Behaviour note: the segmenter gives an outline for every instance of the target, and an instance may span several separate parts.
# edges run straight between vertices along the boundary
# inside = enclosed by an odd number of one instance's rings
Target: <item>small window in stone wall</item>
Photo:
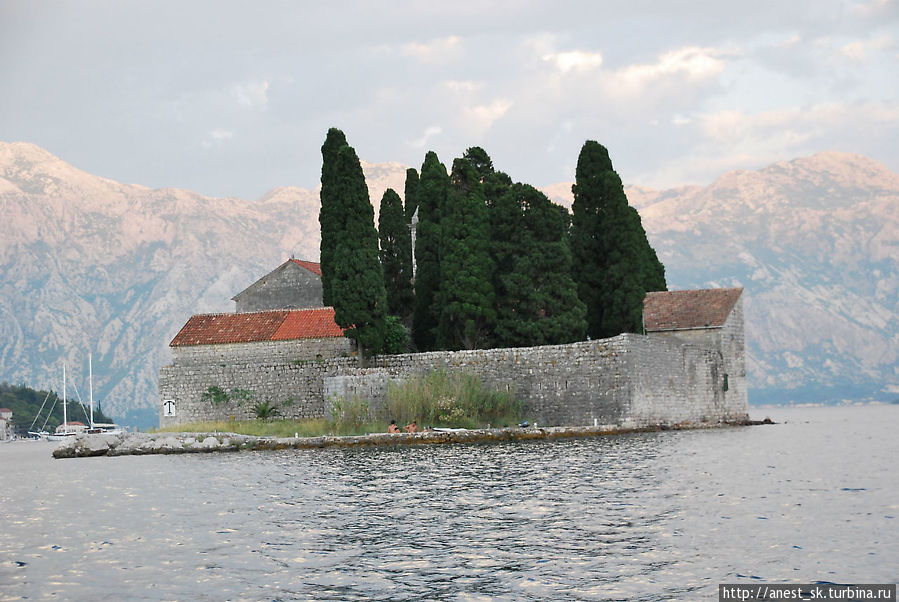
[[[728,374],[726,373],[724,374],[723,383],[723,390],[728,392],[729,388],[729,383]]]

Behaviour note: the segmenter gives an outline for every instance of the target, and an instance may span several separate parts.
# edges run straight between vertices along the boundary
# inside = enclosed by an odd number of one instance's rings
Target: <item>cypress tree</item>
[[[462,158],[468,160],[477,175],[477,180],[483,183],[489,175],[495,172],[492,160],[482,147],[476,146],[467,149]]]
[[[421,169],[420,183],[417,194],[418,206],[418,223],[416,232],[414,253],[416,267],[414,283],[414,295],[412,331],[414,344],[420,352],[435,349],[437,327],[439,314],[435,305],[435,297],[440,288],[441,277],[440,270],[440,253],[442,236],[441,227],[441,213],[446,202],[449,180],[445,166],[441,164],[437,155],[432,151],[427,153]]]
[[[323,304],[327,306],[333,305],[331,289],[335,248],[340,238],[340,233],[344,228],[344,212],[342,206],[342,199],[338,192],[340,185],[340,178],[336,169],[337,155],[340,149],[348,144],[342,130],[331,128],[327,132],[326,139],[321,149],[323,157],[320,198],[321,204],[319,218],[321,234],[320,251],[320,260],[322,272]]]
[[[440,314],[438,344],[445,349],[474,349],[488,347],[495,319],[493,280],[493,262],[490,257],[490,231],[487,210],[483,190],[476,171],[466,159],[455,159],[453,166],[450,191],[441,220],[443,242],[440,258],[441,279],[439,296]]]
[[[578,286],[578,295],[587,307],[588,335],[594,338],[606,338],[624,332],[640,332],[642,328],[642,304],[648,286],[664,285],[663,267],[661,283],[658,275],[662,264],[652,265],[654,253],[648,243],[637,212],[629,206],[620,178],[613,168],[607,150],[596,141],[587,141],[582,148],[577,164],[570,238],[573,257],[573,274]]]
[[[405,210],[405,216],[406,222],[411,224],[413,216],[418,206],[418,192],[420,185],[420,181],[418,173],[414,168],[408,168],[406,172],[406,176],[404,192]]]
[[[486,201],[489,206],[503,195],[509,188],[512,184],[512,180],[506,173],[496,171],[493,164],[492,160],[482,147],[475,146],[467,149],[462,158],[467,160],[473,167],[479,181],[483,184]]]
[[[342,199],[343,218],[340,222],[343,226],[334,249],[331,270],[331,294],[336,323],[347,330],[348,335],[356,340],[363,359],[368,352],[376,353],[382,350],[386,334],[385,318],[387,305],[383,274],[379,260],[378,235],[374,227],[374,213],[369,197],[364,175],[358,158],[352,146],[344,145],[337,153],[334,168],[336,179],[335,193]]]
[[[541,192],[526,184],[516,184],[491,207],[492,242],[497,266],[496,290],[497,304],[496,341],[498,346],[527,346],[568,343],[584,339],[586,328],[586,308],[577,296],[577,290],[571,275],[571,257],[567,239],[569,218],[567,210],[554,204]]]
[[[402,202],[398,194],[392,189],[388,188],[383,195],[380,206],[378,231],[380,240],[380,255],[386,290],[388,313],[398,317],[405,323],[411,318],[411,307],[413,299],[412,282],[412,258],[411,235],[404,214]]]
[[[644,253],[643,264],[643,281],[645,291],[663,291],[667,290],[667,286],[664,266],[658,258],[656,252],[649,242],[642,224],[642,220],[635,208],[629,207],[632,214],[632,220],[635,222],[634,229],[640,233],[640,237],[639,244]]]

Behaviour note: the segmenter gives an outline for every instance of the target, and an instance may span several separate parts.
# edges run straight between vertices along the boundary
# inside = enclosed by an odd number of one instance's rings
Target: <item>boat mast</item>
[[[90,428],[93,429],[94,428],[93,409],[92,383],[92,363],[91,354],[89,354],[89,395],[90,417],[89,419],[90,423]]]
[[[66,367],[64,362],[63,369],[63,410],[64,416],[63,425],[65,430],[67,423],[66,400]]]

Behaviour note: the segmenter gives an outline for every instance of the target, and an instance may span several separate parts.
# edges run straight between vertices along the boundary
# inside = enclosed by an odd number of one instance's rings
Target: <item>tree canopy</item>
[[[406,169],[406,176],[404,190],[405,212],[405,218],[407,223],[411,223],[416,210],[418,207],[418,193],[420,185],[420,180],[418,172],[413,168]]]
[[[341,148],[348,144],[343,132],[336,128],[329,128],[321,150],[323,156],[320,198],[321,203],[319,217],[321,233],[320,252],[320,261],[322,273],[323,303],[327,306],[333,305],[331,290],[335,250],[345,225],[345,211],[342,205],[343,199],[340,194],[341,186],[341,178],[337,170],[337,155]]]
[[[471,349],[488,347],[495,319],[493,282],[493,262],[490,256],[490,230],[484,193],[477,172],[467,159],[456,159],[453,164],[450,190],[442,216],[443,245],[440,260],[441,279],[438,299],[440,310],[438,345],[447,349]]]
[[[414,344],[420,352],[435,349],[439,309],[435,303],[435,297],[440,288],[441,282],[440,262],[442,234],[441,227],[441,214],[446,203],[449,180],[445,167],[439,160],[437,154],[432,151],[427,153],[421,169],[420,184],[418,188],[418,223],[414,253],[416,265],[415,282],[415,294],[412,333]]]
[[[569,217],[566,209],[554,204],[542,193],[529,185],[517,183],[491,206],[491,243],[496,264],[495,280],[497,313],[495,333],[497,346],[508,347],[566,343],[583,340],[586,329],[586,308],[578,298],[576,287],[571,276],[571,257],[567,239]]]
[[[412,274],[412,247],[410,230],[405,218],[401,199],[393,189],[388,188],[383,195],[380,206],[378,231],[380,240],[380,254],[381,264],[384,274],[388,308],[390,314],[398,317],[406,324],[411,318],[413,297]]]
[[[360,353],[378,352],[382,349],[386,334],[385,320],[387,305],[383,273],[379,259],[378,234],[374,226],[374,214],[360,162],[353,148],[345,144],[337,151],[331,172],[334,197],[340,199],[341,213],[334,218],[337,226],[331,230],[334,236],[332,256],[328,265],[322,264],[323,281],[326,270],[329,275],[331,304],[334,308],[336,324],[347,330],[347,335],[357,340]],[[327,159],[323,146],[323,159]]]
[[[595,141],[589,140],[583,146],[579,156],[576,171],[576,182],[572,188],[574,195],[570,239],[573,256],[573,274],[578,286],[578,295],[587,307],[588,335],[593,338],[606,338],[624,332],[640,332],[642,328],[642,303],[648,289],[664,289],[664,271],[648,243],[637,212],[629,206],[619,175],[614,171],[606,148]]]

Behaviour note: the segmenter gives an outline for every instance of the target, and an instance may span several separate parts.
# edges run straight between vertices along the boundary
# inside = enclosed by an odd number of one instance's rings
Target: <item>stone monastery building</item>
[[[253,405],[264,400],[274,404],[284,418],[328,417],[333,396],[361,396],[376,410],[385,403],[388,383],[439,369],[476,373],[489,386],[508,388],[524,402],[526,419],[541,425],[588,425],[645,426],[734,421],[748,416],[742,288],[652,292],[644,300],[644,334],[622,334],[612,338],[541,347],[438,352],[373,357],[366,368],[360,367],[353,343],[335,322],[333,308],[322,306],[321,265],[291,258],[235,296],[236,313],[193,315],[170,343],[173,362],[160,370],[160,427],[201,420],[254,418]]]

